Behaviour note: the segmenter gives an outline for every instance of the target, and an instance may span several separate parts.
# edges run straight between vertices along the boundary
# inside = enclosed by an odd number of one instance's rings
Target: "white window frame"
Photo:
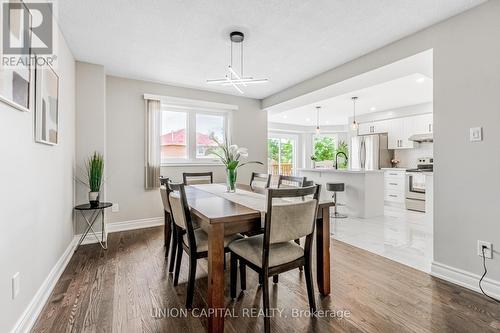
[[[326,133],[314,134],[313,133],[312,142],[312,148],[311,146],[312,155],[315,155],[315,142],[316,138],[325,137],[329,137],[334,139],[334,149],[337,149],[338,145],[338,137],[339,137],[337,132],[324,132]]]
[[[231,131],[233,115],[232,111],[236,111],[238,107],[234,105],[196,100],[173,97],[144,94],[144,99],[156,99],[161,101],[161,111],[183,112],[187,114],[187,124],[186,128],[187,134],[186,141],[188,158],[176,158],[166,159],[161,161],[161,166],[205,165],[222,165],[219,159],[207,157],[196,157],[196,114],[219,115],[224,116],[224,130],[229,141],[231,142]]]
[[[293,149],[292,170],[292,174],[295,175],[297,174],[298,164],[298,158],[297,154],[298,154],[299,139],[299,135],[294,133],[269,132],[268,133],[268,140],[271,139],[284,139],[293,140],[295,143]],[[267,141],[266,144],[268,144]],[[269,158],[269,156],[266,157]]]

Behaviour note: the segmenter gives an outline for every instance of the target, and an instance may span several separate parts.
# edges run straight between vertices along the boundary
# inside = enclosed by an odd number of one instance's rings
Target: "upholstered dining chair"
[[[306,179],[306,177],[291,176],[279,175],[279,177],[277,187],[280,188],[288,188],[303,187],[303,184]]]
[[[162,200],[164,211],[164,235],[165,257],[168,258],[169,254],[169,248],[171,244],[170,255],[170,261],[169,272],[173,272],[177,244],[174,229],[174,225],[170,205],[168,197],[170,190],[168,186],[169,178],[164,177],[160,177],[160,192]]]
[[[183,184],[186,185],[205,184],[209,184],[213,183],[213,172],[206,172],[190,173],[184,172],[183,175]]]
[[[249,267],[262,276],[262,282],[263,312],[267,313],[269,306],[269,277],[303,266],[305,274],[310,311],[315,311],[316,307],[312,277],[311,258],[313,235],[318,206],[319,184],[308,187],[291,189],[269,189],[267,196],[267,208],[264,234],[236,240],[228,244],[231,252],[231,279],[230,286],[231,298],[236,298],[236,284],[237,272],[236,268],[239,262],[240,266],[240,274],[245,274],[241,267]],[[293,240],[306,236],[306,242],[304,248],[297,244]],[[265,332],[270,332],[270,318],[264,316]]]
[[[192,307],[197,263],[197,259],[208,257],[208,235],[201,228],[195,229],[193,223],[186,196],[184,184],[174,184],[169,182],[168,186],[171,191],[168,197],[173,217],[177,239],[177,254],[174,277],[174,286],[178,286],[178,282],[183,252],[184,250],[189,256],[189,270],[187,291],[186,298],[186,308],[190,309]],[[225,253],[230,252],[227,247],[230,242],[243,237],[240,234],[226,236],[224,239]]]
[[[260,192],[264,192],[265,190],[266,189],[270,187],[271,179],[271,175],[267,174],[252,172],[252,173],[250,181],[250,187],[253,191]]]

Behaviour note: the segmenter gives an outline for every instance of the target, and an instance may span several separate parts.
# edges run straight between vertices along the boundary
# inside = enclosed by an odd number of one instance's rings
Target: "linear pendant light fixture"
[[[356,121],[356,102],[358,98],[359,97],[355,97],[357,96],[351,98],[353,102],[353,121],[351,125],[352,130],[357,130],[358,128],[358,123]]]
[[[319,135],[320,133],[319,116],[320,111],[321,107],[322,106],[316,106],[317,113],[316,126],[317,124],[316,129],[316,135]]]
[[[245,94],[241,88],[242,86],[245,87],[250,84],[266,83],[269,79],[263,78],[257,79],[250,76],[244,76],[243,69],[243,46],[244,34],[238,31],[234,31],[229,34],[230,40],[230,64],[228,67],[228,72],[224,78],[216,79],[210,79],[205,82],[208,84],[216,84],[224,86],[232,86],[241,94]],[[241,58],[240,63],[240,73],[236,72],[233,66],[233,43],[240,43],[240,54]]]

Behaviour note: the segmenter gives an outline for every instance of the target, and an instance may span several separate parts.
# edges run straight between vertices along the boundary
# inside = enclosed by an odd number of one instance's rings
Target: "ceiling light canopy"
[[[353,121],[351,125],[352,130],[354,131],[358,129],[358,123],[356,121],[356,102],[358,98],[358,97],[355,96],[351,98],[353,102]]]
[[[212,79],[206,80],[207,84],[216,84],[224,86],[232,86],[241,94],[245,94],[241,88],[241,87],[245,87],[250,84],[256,84],[269,82],[267,78],[254,78],[251,76],[244,76],[243,68],[243,48],[244,34],[238,31],[234,31],[229,34],[230,40],[230,63],[228,67],[228,71],[223,78],[216,79]],[[233,46],[234,42],[240,44],[240,73],[237,73],[233,66]]]

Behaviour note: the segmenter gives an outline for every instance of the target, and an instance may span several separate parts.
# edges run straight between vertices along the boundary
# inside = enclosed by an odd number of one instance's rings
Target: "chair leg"
[[[273,278],[273,283],[277,284],[279,281],[279,275],[274,275]]]
[[[196,275],[197,261],[196,257],[192,256],[190,256],[189,265],[189,273],[187,290],[186,301],[186,307],[187,309],[191,309],[192,307],[194,292],[195,279]]]
[[[263,278],[262,274],[259,274],[259,285],[262,286],[263,282]]]
[[[311,260],[310,258],[306,258],[305,269],[305,274],[307,290],[310,309],[313,312],[317,311],[316,310],[316,304],[314,292],[314,288],[312,275]]]
[[[237,266],[237,259],[235,255],[231,253],[230,258],[230,291],[231,299],[235,299],[236,298],[236,294]]]
[[[265,333],[269,333],[270,331],[270,319],[268,315],[269,309],[269,277],[264,272],[262,287],[263,291],[262,295],[263,299],[264,322],[264,331]]]
[[[169,273],[172,273],[174,270],[176,256],[177,246],[177,231],[174,229],[172,233],[172,241],[171,250],[170,257],[171,255],[169,266]],[[174,225],[173,228],[176,228]]]
[[[300,245],[300,239],[296,239],[294,240],[296,244]],[[299,272],[300,270],[302,273],[303,269],[303,266],[300,266],[299,268]]]
[[[241,290],[246,290],[246,266],[241,260],[240,262],[239,268],[240,270],[240,282]]]
[[[178,284],[179,275],[183,252],[182,246],[182,242],[178,240],[177,245],[177,259],[175,267],[174,280],[174,286],[177,286]]]

